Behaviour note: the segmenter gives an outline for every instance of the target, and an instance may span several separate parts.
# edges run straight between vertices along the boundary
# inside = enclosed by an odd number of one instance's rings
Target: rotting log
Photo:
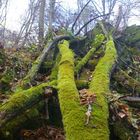
[[[95,139],[102,140],[109,140],[109,136],[108,119],[109,115],[108,106],[107,99],[106,101],[105,94],[106,94],[110,92],[109,88],[110,84],[110,74],[112,70],[113,66],[115,63],[117,56],[117,54],[113,40],[113,39],[111,36],[110,38],[106,44],[106,47],[105,54],[99,61],[96,67],[94,72],[93,73],[93,78],[90,84],[89,89],[94,93],[97,95],[97,104],[98,104],[103,107],[101,108],[95,105],[93,110],[93,114],[94,118],[91,120],[94,125],[96,125],[96,129],[93,129],[93,136]]]
[[[32,107],[36,104],[40,102],[40,101],[44,99],[44,87],[50,86],[54,86],[56,83],[56,81],[53,81],[49,83],[44,83],[38,86],[30,88],[31,89],[21,91],[17,93],[16,93],[10,97],[8,101],[3,104],[0,108],[0,128],[1,128],[9,121],[13,119],[24,112]]]
[[[137,97],[128,96],[120,98],[121,100],[126,101],[128,105],[136,108],[140,108],[140,97]]]
[[[122,86],[128,90],[131,90],[131,92],[135,92],[139,94],[140,96],[140,82],[136,80],[130,76],[124,71],[122,70],[120,70],[116,72],[113,76],[114,79]]]
[[[103,42],[105,38],[103,34],[98,34],[100,35],[96,35],[95,39],[91,46],[93,47],[88,51],[88,52],[76,66],[75,68],[75,72],[77,75],[82,68],[83,66],[84,68],[84,66],[93,55],[95,51],[96,52],[101,46],[101,45]]]

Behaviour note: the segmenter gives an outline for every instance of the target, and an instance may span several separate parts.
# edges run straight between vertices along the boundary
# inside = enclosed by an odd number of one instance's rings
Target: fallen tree
[[[59,95],[60,105],[62,112],[63,120],[64,124],[64,128],[66,132],[66,138],[71,140],[80,139],[102,139],[109,139],[108,118],[108,105],[106,100],[105,99],[104,95],[108,92],[109,92],[109,87],[110,73],[117,56],[115,47],[112,38],[109,38],[111,39],[107,42],[106,47],[105,56],[99,61],[93,74],[93,79],[90,85],[90,90],[97,94],[97,101],[102,107],[102,109],[97,107],[98,108],[95,107],[93,115],[96,117],[92,120],[93,124],[97,125],[97,128],[95,129],[84,128],[83,121],[84,112],[84,108],[80,109],[81,107],[78,102],[78,94],[77,90],[75,86],[74,75],[74,64],[73,55],[69,49],[68,50],[69,45],[68,42],[64,41],[63,44],[59,44],[59,48],[62,56],[59,66],[58,81]],[[67,55],[64,53],[67,52]],[[101,83],[104,81],[104,84]]]
[[[62,56],[61,59],[59,66],[58,77],[58,89],[60,106],[62,114],[64,126],[64,128],[66,132],[66,138],[67,140],[84,139],[86,140],[87,136],[89,137],[90,139],[92,134],[91,134],[88,129],[84,127],[84,117],[85,107],[84,109],[81,105],[80,107],[80,102],[77,88],[76,87],[74,79],[74,59],[72,51],[69,48],[69,43],[66,41],[65,41],[61,44],[59,44],[59,49]],[[89,135],[90,133],[90,137]],[[65,53],[66,52],[68,53]]]
[[[99,107],[95,105],[93,110],[93,114],[94,118],[92,121],[97,127],[96,129],[93,129],[93,137],[96,139],[101,139],[108,140],[109,138],[108,118],[109,116],[108,107],[108,103],[105,97],[105,93],[106,94],[110,92],[109,88],[110,84],[110,76],[112,69],[113,65],[114,65],[117,58],[117,55],[114,43],[112,37],[110,37],[106,44],[106,48],[104,57],[100,59],[100,60],[97,65],[94,72],[93,73],[93,78],[90,84],[89,89],[94,93],[97,95],[97,102],[102,108]]]

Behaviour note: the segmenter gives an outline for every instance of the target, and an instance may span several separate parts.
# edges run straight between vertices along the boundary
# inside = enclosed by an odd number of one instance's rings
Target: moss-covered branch
[[[110,40],[106,43],[106,47],[105,54],[103,58],[101,58],[96,67],[94,72],[93,73],[93,78],[90,84],[90,90],[93,92],[97,95],[97,103],[103,107],[101,108],[97,106],[94,106],[94,110],[93,114],[94,118],[92,121],[97,127],[97,128],[93,130],[93,137],[100,140],[109,140],[109,136],[108,119],[109,114],[108,109],[108,105],[107,101],[105,97],[105,94],[110,92],[109,88],[110,84],[110,75],[111,71],[116,59],[117,55],[113,40],[111,37]]]
[[[83,130],[83,123],[82,121],[84,116],[84,112],[80,109],[78,92],[76,88],[75,82],[74,79],[74,60],[73,53],[69,48],[69,43],[66,41],[64,41],[63,44],[59,44],[59,49],[62,56],[61,55],[61,60],[59,65],[58,78],[59,99],[61,111],[62,111],[63,122],[64,124],[64,128],[66,132],[66,138],[67,140],[71,140],[82,139],[82,136],[79,135],[79,133],[84,133]],[[85,133],[84,135],[86,135]]]
[[[77,75],[82,68],[88,61],[93,55],[94,53],[95,52],[99,49],[105,38],[103,34],[98,34],[100,35],[96,35],[94,42],[92,43],[92,47],[89,51],[77,65],[75,69],[75,72]]]
[[[22,91],[18,93],[16,93],[9,98],[9,100],[0,107],[0,127],[1,127],[10,120],[14,118],[18,115],[24,112],[43,99],[44,95],[43,96],[44,91],[43,87],[55,85],[56,83],[55,81],[50,83],[45,83],[35,87],[33,87],[27,90]]]

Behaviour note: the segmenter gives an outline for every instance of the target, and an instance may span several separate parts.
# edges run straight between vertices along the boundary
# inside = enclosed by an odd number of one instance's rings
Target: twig
[[[83,25],[75,35],[76,37],[81,31],[81,30],[91,22],[96,19],[100,17],[106,16],[110,14],[106,14],[104,15],[100,15],[95,17],[91,19]]]

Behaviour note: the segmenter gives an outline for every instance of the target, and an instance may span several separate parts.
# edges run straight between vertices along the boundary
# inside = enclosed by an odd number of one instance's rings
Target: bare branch
[[[74,27],[81,14],[86,7],[90,2],[92,0],[89,0],[84,6],[79,13],[74,22],[72,26],[71,31],[74,32]]]
[[[100,15],[95,17],[91,19],[83,25],[75,35],[75,36],[79,35],[82,29],[94,20],[100,17],[108,16],[110,14],[106,14],[104,15]]]

